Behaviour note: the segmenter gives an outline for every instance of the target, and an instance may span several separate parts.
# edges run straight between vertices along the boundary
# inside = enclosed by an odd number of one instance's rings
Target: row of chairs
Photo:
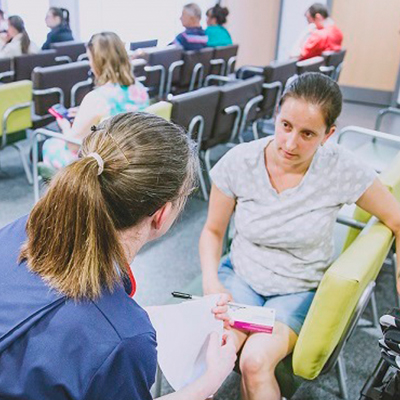
[[[238,49],[238,45],[231,45],[212,48],[206,48],[196,51],[183,51],[183,49],[173,46],[169,46],[165,48],[150,48],[144,49],[143,59],[134,61],[134,71],[136,76],[143,81],[146,86],[150,89],[150,93],[157,96],[158,99],[166,98],[169,94],[176,94],[192,90],[203,86],[205,79],[208,75],[218,75],[225,76],[230,74],[234,70]]]
[[[87,58],[85,44],[82,42],[69,42],[55,43],[51,45],[51,49],[42,51],[36,54],[28,54],[19,56],[12,58],[4,58],[0,59],[0,82],[5,83],[13,81],[18,81],[27,79],[31,79],[32,70],[36,67],[43,67],[83,60]]]
[[[342,50],[337,52],[324,52],[322,56],[315,57],[301,61],[297,61],[296,59],[292,59],[281,61],[276,60],[271,62],[269,65],[263,67],[253,66],[245,66],[240,68],[237,72],[238,78],[243,79],[256,75],[260,75],[264,76],[266,84],[273,81],[281,81],[284,85],[289,77],[296,74],[299,75],[305,72],[321,72],[326,74],[336,81],[338,80],[343,64],[346,53],[345,49]]]

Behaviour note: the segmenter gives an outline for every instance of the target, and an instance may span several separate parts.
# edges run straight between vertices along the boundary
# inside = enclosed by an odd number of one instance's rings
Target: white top
[[[333,260],[333,230],[338,211],[344,203],[350,204],[356,202],[375,179],[377,173],[358,159],[349,151],[335,144],[327,143],[317,151],[307,172],[298,186],[286,190],[278,194],[271,184],[265,165],[264,150],[272,137],[237,145],[225,155],[210,172],[213,183],[226,195],[236,200],[235,218],[235,232],[231,249],[231,259],[235,272],[260,294],[265,295],[292,293],[309,290],[317,287],[325,271]]]
[[[7,58],[7,57],[11,58],[22,55],[21,43],[22,35],[23,34],[19,33],[10,42],[6,44],[0,44],[0,58]],[[35,54],[39,52],[39,49],[31,40],[30,45],[28,50],[28,54]]]

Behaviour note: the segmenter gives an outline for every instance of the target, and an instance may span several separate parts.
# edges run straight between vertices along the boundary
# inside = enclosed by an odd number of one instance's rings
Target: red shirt
[[[336,25],[332,24],[320,29],[314,30],[306,41],[301,50],[300,56],[300,60],[302,60],[314,57],[319,56],[325,51],[337,51],[341,50],[341,46],[343,38],[343,35],[340,29]]]

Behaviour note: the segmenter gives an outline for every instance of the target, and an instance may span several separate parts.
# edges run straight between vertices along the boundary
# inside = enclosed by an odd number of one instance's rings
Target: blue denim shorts
[[[315,290],[301,292],[282,295],[263,296],[254,291],[247,283],[234,272],[230,258],[226,257],[221,263],[218,272],[219,279],[223,285],[232,295],[235,302],[255,306],[265,306],[276,310],[276,320],[288,326],[289,326],[298,336],[315,294]]]

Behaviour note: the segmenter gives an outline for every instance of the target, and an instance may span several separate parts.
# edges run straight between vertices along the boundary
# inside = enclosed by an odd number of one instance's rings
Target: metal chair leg
[[[392,269],[394,280],[394,287],[395,301],[395,305],[396,307],[400,307],[400,297],[397,291],[397,278],[398,280],[397,271],[397,262],[396,253],[393,251],[391,255],[391,259]]]
[[[372,318],[372,324],[374,328],[379,328],[379,318],[378,314],[376,298],[375,294],[375,290],[371,293],[370,306],[371,304]]]
[[[347,384],[347,376],[345,364],[342,353],[338,358],[337,363],[337,376],[339,384],[340,392],[342,399],[347,400],[349,399]]]
[[[211,164],[210,155],[210,151],[209,149],[205,151],[204,155],[204,159],[208,176],[211,170]]]
[[[200,186],[204,200],[207,201],[208,201],[209,198],[207,188],[203,174],[203,172],[201,169],[201,167],[199,167],[198,173],[200,184]]]
[[[252,129],[253,135],[255,140],[258,140],[259,138],[258,128],[257,123],[258,125],[258,120],[254,121],[252,125]]]
[[[22,147],[17,143],[16,143],[12,145],[19,153],[24,170],[29,184],[32,185],[33,183],[32,174],[29,168],[27,158],[24,154]]]

